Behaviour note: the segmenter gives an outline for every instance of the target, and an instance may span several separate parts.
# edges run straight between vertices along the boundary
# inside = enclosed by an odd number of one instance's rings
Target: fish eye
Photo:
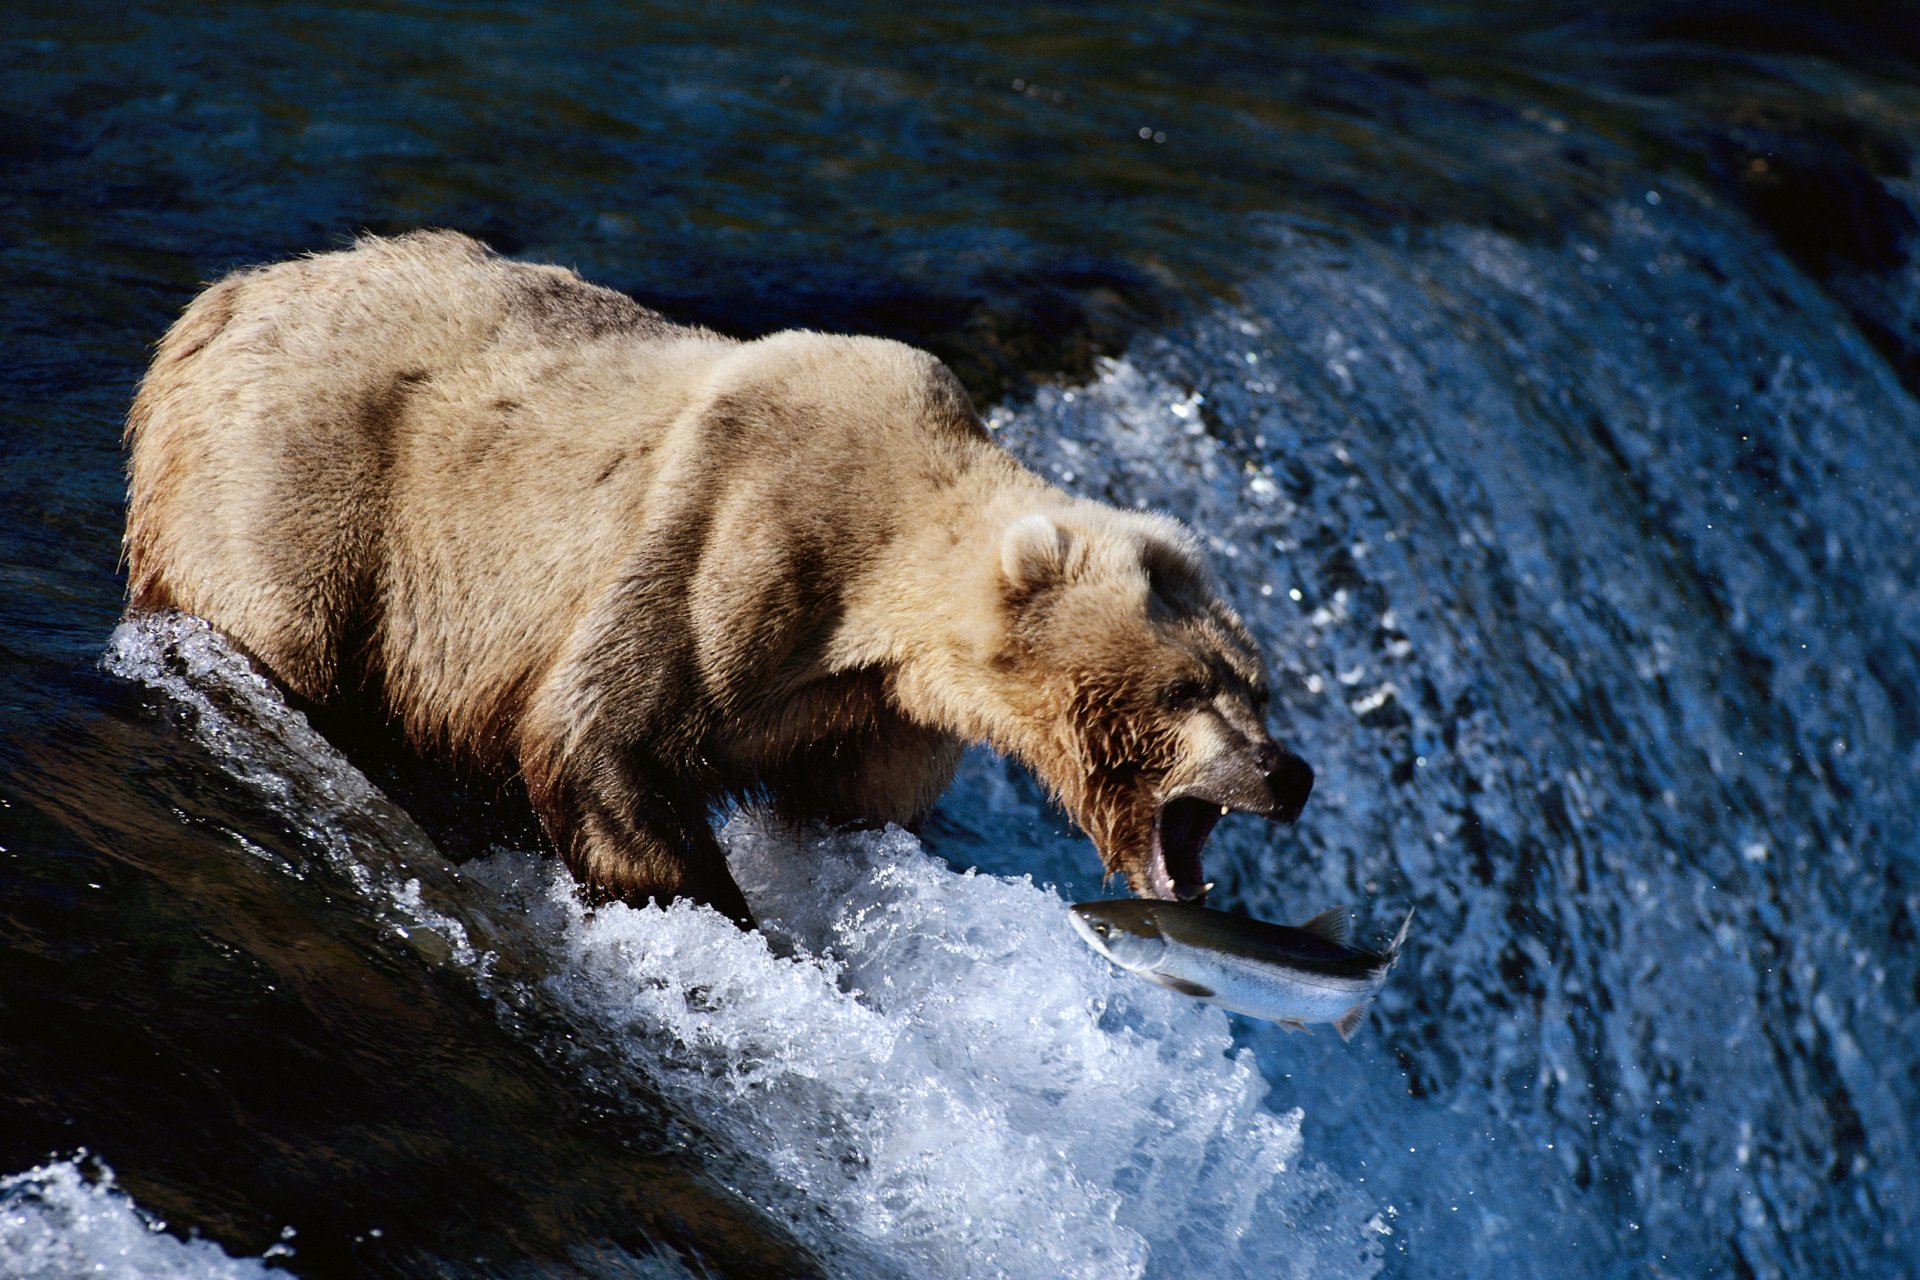
[[[1105,937],[1109,935],[1110,931],[1110,926],[1105,923],[1097,923],[1092,926],[1094,930],[1100,937]]]

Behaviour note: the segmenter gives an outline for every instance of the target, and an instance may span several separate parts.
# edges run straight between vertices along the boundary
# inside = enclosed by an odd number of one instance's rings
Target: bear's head
[[[1024,515],[1004,528],[997,571],[1003,629],[993,662],[997,684],[1015,725],[1008,744],[1046,782],[1096,844],[1109,872],[1123,873],[1136,896],[1201,901],[1208,888],[1201,851],[1216,821],[1231,810],[1289,822],[1298,817],[1312,786],[1313,772],[1301,759],[1275,744],[1264,725],[1269,683],[1258,648],[1239,617],[1222,601],[1185,527],[1163,517],[1077,502],[1053,513]]]

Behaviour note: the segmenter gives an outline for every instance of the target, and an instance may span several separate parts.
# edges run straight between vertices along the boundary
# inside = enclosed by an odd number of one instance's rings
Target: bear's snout
[[[1264,776],[1273,804],[1272,817],[1278,821],[1290,823],[1298,819],[1311,792],[1314,780],[1313,770],[1304,760],[1269,741],[1258,746],[1256,753],[1257,764]]]
[[[1174,790],[1174,797],[1189,797],[1289,824],[1298,819],[1312,789],[1315,774],[1306,762],[1263,736],[1253,741],[1242,740],[1237,746],[1214,759],[1196,778]]]

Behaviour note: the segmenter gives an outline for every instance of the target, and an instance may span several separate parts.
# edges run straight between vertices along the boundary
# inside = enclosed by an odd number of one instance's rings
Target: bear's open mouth
[[[1203,903],[1211,886],[1204,879],[1201,851],[1213,827],[1226,810],[1218,803],[1194,797],[1179,797],[1163,806],[1155,819],[1148,873],[1149,896],[1165,899]]]

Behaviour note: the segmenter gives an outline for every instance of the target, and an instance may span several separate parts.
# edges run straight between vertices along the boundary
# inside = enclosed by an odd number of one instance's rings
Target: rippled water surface
[[[846,6],[30,6],[0,44],[0,667],[0,1276],[895,1276],[1884,1276],[1908,1273],[1919,1219],[1920,431],[1916,238],[1920,31],[1904,6],[1717,3],[1094,6],[1060,9]],[[1369,939],[1418,909],[1406,957],[1356,1040],[1289,1036],[1127,979],[1072,938],[1062,903],[1099,892],[1097,859],[1017,768],[975,754],[921,837],[780,832],[751,811],[723,816],[723,843],[765,929],[745,936],[696,909],[582,912],[511,806],[294,709],[204,626],[171,616],[120,629],[121,419],[149,347],[201,283],[230,268],[421,225],[451,225],[740,335],[796,324],[904,337],[950,360],[1013,452],[1070,490],[1191,521],[1273,665],[1276,725],[1320,776],[1296,828],[1228,820],[1208,848],[1217,904],[1289,922],[1349,902]]]

